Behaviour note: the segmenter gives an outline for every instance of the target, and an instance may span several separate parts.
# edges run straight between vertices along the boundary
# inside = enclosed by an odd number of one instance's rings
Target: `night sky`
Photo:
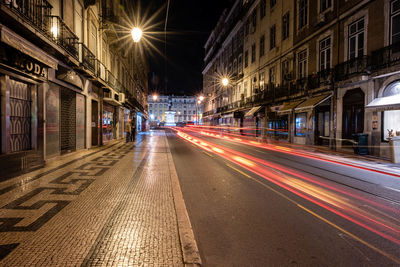
[[[203,61],[204,57],[204,45],[209,35],[215,26],[222,12],[225,8],[229,8],[232,4],[233,0],[171,0],[167,32],[167,54],[168,62],[166,68],[164,58],[156,53],[149,58],[150,62],[150,74],[149,93],[164,93],[165,85],[165,70],[167,68],[168,89],[167,94],[185,94],[187,95],[199,93],[202,87],[202,72],[204,65]],[[152,12],[167,2],[167,0],[156,0],[151,2],[143,0],[142,9],[144,9],[151,3]],[[164,28],[164,24],[166,8],[161,13],[157,21],[162,23],[156,30],[162,32]],[[157,42],[152,39],[152,43],[158,47],[160,51],[164,54],[164,42]],[[164,34],[157,36],[164,41]],[[153,73],[155,74],[155,80]]]

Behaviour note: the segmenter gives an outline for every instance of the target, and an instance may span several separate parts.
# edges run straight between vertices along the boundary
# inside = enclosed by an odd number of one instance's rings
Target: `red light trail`
[[[388,212],[399,215],[400,211],[392,207],[386,203],[382,203],[365,198],[361,193],[355,190],[344,190],[340,185],[330,182],[322,181],[316,177],[305,175],[301,173],[267,161],[259,158],[247,155],[238,151],[221,146],[193,136],[181,131],[177,131],[178,136],[205,150],[233,163],[279,186],[296,195],[313,203],[386,239],[400,246],[400,221],[392,216]],[[263,144],[253,141],[235,140],[243,143],[252,142],[251,145],[263,147]],[[283,153],[288,152],[296,155],[296,152],[279,149],[278,151]],[[205,133],[202,133],[208,136],[216,136]]]

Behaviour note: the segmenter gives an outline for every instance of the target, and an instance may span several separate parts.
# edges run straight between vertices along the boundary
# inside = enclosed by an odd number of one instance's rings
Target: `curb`
[[[202,266],[200,255],[194,235],[183,197],[174,163],[172,157],[168,141],[166,136],[166,146],[168,150],[167,156],[168,160],[168,164],[172,186],[173,196],[177,218],[177,222],[179,235],[183,257],[184,265],[188,267]]]

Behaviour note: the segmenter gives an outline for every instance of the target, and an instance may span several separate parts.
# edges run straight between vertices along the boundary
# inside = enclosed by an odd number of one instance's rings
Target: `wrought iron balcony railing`
[[[24,18],[37,28],[43,32],[47,32],[48,28],[51,12],[52,7],[48,1],[44,0],[20,0],[16,1],[8,0],[2,0],[0,4],[7,6],[11,10]]]
[[[75,59],[79,60],[79,55],[78,51],[79,43],[79,39],[69,28],[63,21],[60,17],[56,16],[50,16],[48,32],[47,32],[53,40],[71,54]]]
[[[397,43],[387,46],[377,50],[373,51],[371,57],[371,65],[373,70],[377,70],[381,68],[384,68],[389,67],[396,64],[400,62],[400,42],[397,42]]]
[[[104,64],[100,61],[100,60],[96,59],[96,76],[102,80],[102,81],[106,82],[107,78],[107,71],[108,71]]]
[[[335,66],[335,81],[340,81],[345,80],[351,77],[352,76],[365,73],[369,66],[369,58],[368,56],[364,56],[362,57],[354,58]]]
[[[96,67],[96,62],[97,60],[95,56],[83,43],[79,43],[79,60],[85,68],[90,70],[93,73],[95,73]]]

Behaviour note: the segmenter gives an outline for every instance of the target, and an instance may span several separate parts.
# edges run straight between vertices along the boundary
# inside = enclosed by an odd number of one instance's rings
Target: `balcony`
[[[347,61],[336,66],[335,67],[335,81],[342,81],[347,79],[355,75],[364,74],[369,66],[369,57],[365,56],[362,57],[354,58]]]
[[[389,67],[399,63],[400,61],[400,42],[393,44],[382,48],[372,52],[371,61],[371,65],[373,70],[377,70],[383,68]]]
[[[47,33],[58,45],[62,47],[68,52],[76,59],[79,60],[79,55],[78,51],[79,47],[79,39],[69,28],[62,20],[59,16],[50,16],[48,29]]]
[[[52,7],[47,0],[38,0],[34,1],[30,0],[8,1],[2,0],[1,4],[8,7],[12,11],[16,13],[31,23],[36,28],[43,32],[47,32],[49,28],[48,27],[50,20],[51,11]]]
[[[79,43],[79,48],[80,54],[79,59],[82,64],[86,69],[90,70],[93,74],[95,73],[96,65],[96,60],[97,60],[95,56],[83,43]]]
[[[94,59],[96,60],[96,76],[102,80],[102,81],[106,82],[107,78],[107,71],[108,71],[104,64],[99,60],[98,59]]]

